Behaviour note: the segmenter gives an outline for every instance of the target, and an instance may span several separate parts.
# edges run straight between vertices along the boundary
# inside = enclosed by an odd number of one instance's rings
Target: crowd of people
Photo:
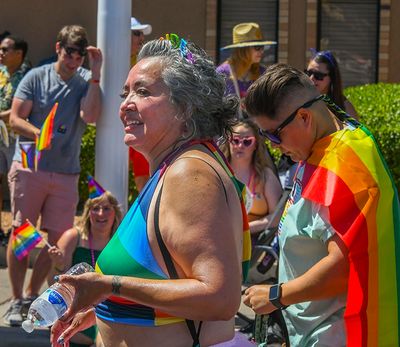
[[[75,295],[69,309],[51,328],[51,345],[158,346],[250,346],[254,344],[235,331],[235,315],[242,301],[260,316],[282,309],[287,332],[286,346],[351,346],[374,345],[383,338],[388,345],[395,345],[396,335],[370,325],[373,315],[396,317],[398,308],[378,296],[381,266],[381,254],[394,251],[380,240],[395,242],[400,216],[398,197],[389,172],[372,135],[359,121],[355,109],[344,96],[338,62],[330,51],[315,51],[304,72],[284,64],[262,65],[263,48],[277,43],[265,40],[258,23],[241,23],[233,27],[232,44],[222,48],[231,52],[229,58],[218,67],[201,47],[172,33],[144,44],[144,36],[151,33],[152,27],[131,18],[131,69],[124,84],[119,115],[124,128],[124,142],[129,148],[139,195],[124,217],[112,192],[104,190],[87,200],[79,224],[74,225],[78,196],[79,159],[81,139],[87,123],[96,123],[102,111],[101,87],[102,51],[89,44],[86,30],[78,25],[67,25],[60,30],[55,43],[56,61],[30,69],[26,61],[27,43],[16,36],[7,35],[0,41],[0,115],[4,124],[0,148],[0,170],[9,181],[13,231],[27,220],[46,232],[51,247],[42,249],[36,260],[28,286],[23,290],[28,259],[18,260],[11,248],[12,236],[7,251],[8,270],[13,296],[4,323],[13,326],[21,326],[24,309],[37,297],[46,278],[74,288]],[[268,225],[282,195],[282,187],[270,147],[277,149],[294,163],[293,187],[279,224],[276,239],[279,244],[279,283],[251,285],[240,295],[251,261],[251,246]],[[57,102],[58,106],[51,148],[43,153],[36,169],[21,164],[22,143],[34,146],[46,116]],[[82,261],[92,264],[96,271],[76,276],[62,274],[71,266]],[[396,273],[387,285],[398,294]],[[87,56],[89,70],[81,67]]]

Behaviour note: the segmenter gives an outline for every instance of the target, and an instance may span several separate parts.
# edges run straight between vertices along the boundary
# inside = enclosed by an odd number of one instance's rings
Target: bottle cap
[[[27,333],[31,333],[34,329],[34,325],[32,321],[33,320],[28,319],[26,320],[22,323],[22,327]]]

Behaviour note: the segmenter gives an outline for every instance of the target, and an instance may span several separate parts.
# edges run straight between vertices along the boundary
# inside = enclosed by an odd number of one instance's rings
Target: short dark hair
[[[245,101],[245,107],[248,114],[254,116],[265,115],[269,118],[273,119],[277,117],[277,113],[280,107],[287,102],[287,97],[290,95],[298,94],[299,90],[315,92],[314,94],[317,94],[316,89],[307,75],[300,71],[286,64],[275,64],[267,68],[264,74],[252,84],[248,91]]]
[[[8,35],[10,36],[4,37],[11,40],[14,42],[13,49],[16,50],[21,50],[22,52],[22,59],[24,59],[27,53],[28,49],[28,45],[26,41],[21,38],[17,36],[12,35]]]
[[[0,33],[0,42],[11,34],[9,31],[5,30],[4,32]]]
[[[65,47],[67,45],[75,45],[81,48],[86,48],[88,45],[88,38],[87,34],[86,29],[81,26],[77,25],[68,25],[63,27],[60,31],[57,36],[57,42],[59,42],[61,46]]]

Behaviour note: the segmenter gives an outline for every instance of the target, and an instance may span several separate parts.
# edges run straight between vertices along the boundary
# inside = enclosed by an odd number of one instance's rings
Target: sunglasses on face
[[[264,46],[253,46],[253,49],[257,51],[263,51],[264,50]]]
[[[67,46],[65,46],[63,47],[66,53],[71,58],[73,53],[77,53],[80,57],[85,57],[87,55],[87,51],[86,48],[78,48]]]
[[[239,146],[239,145],[243,144],[244,147],[251,147],[255,142],[255,137],[251,136],[245,137],[234,136],[230,139],[230,143],[235,146]]]
[[[268,130],[259,129],[259,133],[264,137],[265,137],[274,144],[278,144],[277,145],[281,144],[281,138],[279,137],[279,133],[289,124],[294,120],[297,113],[301,108],[308,108],[314,103],[322,99],[324,95],[321,95],[309,101],[308,101],[301,106],[299,107],[282,122],[273,133],[266,131]]]
[[[309,77],[314,76],[315,79],[319,81],[322,81],[325,77],[329,75],[329,73],[324,73],[319,71],[313,70],[306,70],[308,69],[304,70],[305,74],[309,76]]]
[[[143,33],[142,31],[134,30],[136,31],[132,31],[132,35],[139,37],[144,34]]]

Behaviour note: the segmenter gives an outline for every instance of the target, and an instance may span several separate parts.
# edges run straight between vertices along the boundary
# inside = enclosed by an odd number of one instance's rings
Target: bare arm
[[[63,233],[63,234],[58,241],[56,246],[49,248],[48,252],[50,257],[52,261],[52,267],[49,273],[48,278],[48,283],[54,283],[54,275],[58,275],[61,273],[63,273],[71,267],[73,254],[74,251],[78,242],[79,233],[76,228],[71,228]]]
[[[287,305],[309,301],[320,300],[338,296],[346,293],[348,284],[349,266],[347,250],[343,242],[338,235],[334,234],[327,242],[328,254],[301,276],[282,285],[282,295],[281,300],[282,304]],[[276,308],[268,301],[270,285],[257,285],[246,289],[244,303],[253,309],[256,313],[265,314],[274,311]]]
[[[95,123],[98,119],[101,113],[101,92],[100,85],[98,82],[100,79],[100,73],[102,62],[102,55],[101,51],[97,47],[90,46],[86,49],[88,50],[89,62],[90,69],[92,73],[92,79],[89,83],[88,90],[86,96],[82,99],[81,104],[81,108],[80,113],[81,117],[85,123]]]
[[[267,168],[265,171],[265,176],[264,195],[268,205],[268,214],[262,218],[249,223],[250,231],[252,233],[257,233],[263,231],[268,225],[270,221],[271,217],[274,212],[282,194],[282,188],[280,182],[271,169]]]
[[[11,107],[10,109],[3,111],[0,112],[0,117],[3,121],[7,123],[8,121],[9,123],[9,118],[11,111]]]
[[[12,129],[17,133],[33,140],[40,134],[40,129],[36,127],[30,123],[26,120],[30,114],[33,104],[32,100],[25,100],[14,97],[12,104],[10,116],[10,125]]]
[[[213,170],[200,160],[186,159],[177,162],[167,171],[162,196],[160,211],[160,229],[166,245],[170,252],[181,279],[175,280],[156,280],[124,277],[120,278],[120,296],[153,307],[173,315],[198,320],[227,320],[233,317],[240,305],[241,275],[241,251],[242,221],[239,200],[232,184],[227,188],[228,202],[221,181]],[[67,276],[68,283],[78,287],[79,298],[74,300],[73,307],[66,320],[76,312],[92,303],[100,301],[111,295],[113,277],[94,274],[85,274],[80,276]],[[154,209],[150,208],[149,215],[153,215]],[[62,276],[61,282],[67,278]],[[153,225],[151,219],[148,225]]]

